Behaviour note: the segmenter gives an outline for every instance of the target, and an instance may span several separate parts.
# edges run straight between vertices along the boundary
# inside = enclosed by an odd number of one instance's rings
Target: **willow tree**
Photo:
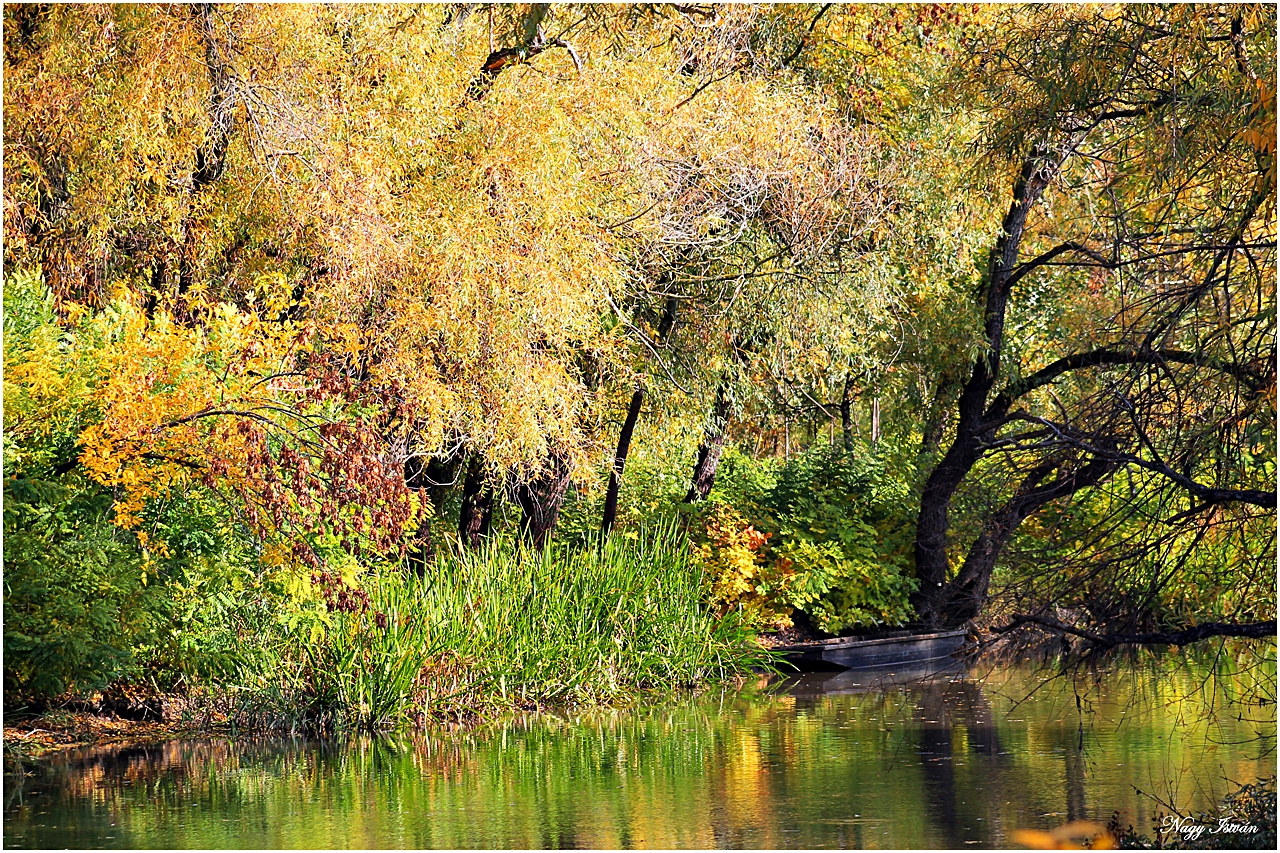
[[[577,136],[574,86],[552,87],[516,72],[481,99],[467,96],[471,80],[489,52],[484,37],[462,39],[422,9],[218,6],[191,8],[148,7],[12,8],[6,34],[6,262],[42,268],[60,303],[104,306],[121,287],[136,294],[150,323],[173,318],[206,336],[220,301],[264,315],[263,336],[295,335],[294,350],[278,372],[297,374],[302,405],[311,381],[341,389],[383,439],[378,465],[398,470],[407,458],[462,446],[518,480],[532,480],[557,452],[576,466],[591,443],[583,427],[590,404],[578,366],[584,352],[607,362],[613,344],[597,318],[618,273],[595,201],[610,188],[584,168]],[[167,420],[213,420],[220,407],[193,399],[194,411],[167,410]],[[145,372],[134,394],[152,393]],[[572,83],[575,71],[567,58],[562,77]]]
[[[381,425],[342,373],[340,347],[321,339],[299,309],[306,284],[323,274],[313,206],[296,186],[316,186],[314,161],[303,163],[310,118],[290,93],[301,83],[306,31],[292,11],[230,7],[17,7],[6,8],[5,259],[7,271],[39,270],[67,337],[60,367],[49,353],[6,354],[17,396],[48,406],[48,378],[70,367],[81,372],[82,391],[70,401],[80,427],[40,475],[62,476],[78,469],[115,492],[117,523],[135,528],[144,503],[198,483],[239,494],[245,524],[304,563],[318,564],[315,546],[323,539],[353,552],[397,553],[415,522],[415,506],[378,436]]]
[[[724,260],[748,223],[795,230],[811,219],[834,218],[841,188],[820,185],[835,173],[825,147],[843,132],[819,101],[736,68],[740,30],[732,14],[710,29],[689,24],[687,12],[630,8],[600,11],[539,5],[471,11],[425,7],[14,7],[6,12],[6,262],[41,268],[60,303],[103,307],[123,288],[151,324],[176,323],[198,337],[212,329],[221,303],[255,316],[263,346],[293,334],[297,345],[276,372],[297,375],[301,406],[311,380],[339,390],[383,442],[378,465],[403,472],[425,503],[447,481],[464,483],[463,539],[478,535],[496,490],[510,489],[534,542],[546,541],[569,480],[591,475],[606,438],[601,398],[620,380],[629,381],[639,341],[627,334],[634,276],[690,248]],[[157,420],[216,420],[216,405],[175,399],[156,409]]]
[[[959,624],[981,612],[1004,547],[1027,518],[1101,486],[1122,471],[1136,471],[1168,499],[1129,505],[1128,512],[1161,512],[1142,527],[1153,538],[1153,525],[1213,525],[1244,514],[1275,520],[1274,442],[1275,154],[1274,10],[1136,7],[1095,9],[1006,10],[978,32],[951,85],[984,123],[983,140],[996,174],[1008,182],[1006,207],[973,298],[980,325],[979,346],[951,401],[950,439],[923,487],[916,534],[917,610],[931,624]],[[977,475],[996,492],[967,544],[954,542],[950,515],[957,497]],[[1141,616],[1121,607],[1094,616],[1122,630]],[[1222,633],[1266,630],[1264,626],[1220,626]],[[1253,545],[1274,549],[1268,535]]]
[[[698,501],[710,492],[733,415],[754,395],[771,359],[776,360],[786,329],[818,305],[871,303],[874,289],[853,275],[841,259],[864,250],[892,204],[891,177],[883,158],[883,142],[871,127],[857,127],[830,92],[801,83],[788,66],[814,20],[812,10],[800,8],[709,7],[669,12],[674,30],[666,80],[652,129],[636,139],[643,188],[637,216],[625,220],[628,254],[635,272],[619,314],[640,345],[636,374],[613,458],[603,520],[606,531],[614,524],[619,489],[633,430],[646,399],[679,411],[701,435],[684,499]],[[845,311],[843,326],[867,325],[863,312]]]

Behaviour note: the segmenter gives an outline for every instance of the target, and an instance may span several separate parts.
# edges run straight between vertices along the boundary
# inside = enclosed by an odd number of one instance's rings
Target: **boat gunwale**
[[[771,650],[783,652],[797,652],[870,647],[879,645],[896,644],[906,645],[915,642],[951,638],[968,634],[968,629],[962,628],[939,632],[873,639],[839,638],[802,643],[774,646]]]

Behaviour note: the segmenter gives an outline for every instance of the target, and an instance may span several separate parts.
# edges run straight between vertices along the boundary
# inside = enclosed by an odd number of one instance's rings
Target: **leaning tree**
[[[959,625],[979,614],[988,600],[994,571],[1012,537],[1028,518],[1100,489],[1122,472],[1144,483],[1124,510],[1140,531],[1107,547],[1138,552],[1178,530],[1260,515],[1274,528],[1275,347],[1275,9],[1143,6],[1105,10],[1061,7],[1005,11],[973,38],[951,88],[982,121],[988,163],[1013,174],[1005,212],[971,301],[980,322],[980,344],[947,402],[947,433],[921,493],[915,548],[919,586],[914,603],[921,620],[934,625]],[[980,507],[961,542],[953,522],[960,501]],[[1273,620],[1260,626],[1218,626],[1217,633],[1275,633]],[[1123,602],[1097,617],[1124,622]],[[973,496],[979,480],[988,494]]]

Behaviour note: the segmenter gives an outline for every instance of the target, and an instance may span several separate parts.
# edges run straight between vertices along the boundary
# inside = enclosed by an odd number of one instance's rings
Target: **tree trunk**
[[[492,489],[484,480],[483,462],[478,454],[473,454],[469,460],[463,486],[463,496],[459,516],[459,539],[464,546],[474,548],[487,536],[490,530],[494,498]]]
[[[947,581],[948,560],[947,555],[948,512],[951,499],[959,485],[980,456],[980,450],[974,435],[958,435],[948,452],[929,475],[920,499],[920,511],[917,521],[915,548],[918,589],[912,596],[912,603],[920,619],[931,625],[939,624],[941,605],[945,599],[943,586]]]
[[[642,384],[634,392],[628,408],[615,453],[615,459],[608,486],[602,522],[602,533],[607,536],[616,522],[617,503],[622,479],[633,433],[643,402],[645,390]],[[657,327],[656,343],[660,348],[665,346],[673,330],[679,303],[674,297],[668,297]],[[664,281],[668,284],[673,276],[664,276]]]
[[[456,453],[445,457],[432,457],[424,461],[420,456],[414,456],[405,461],[404,474],[406,486],[412,489],[422,490],[434,510],[439,513],[442,508],[447,489],[454,485],[460,458]]]
[[[433,457],[424,461],[421,456],[411,456],[404,462],[404,480],[407,487],[416,491],[423,501],[424,513],[429,505],[433,516],[438,516],[442,506],[445,491],[453,482],[459,461],[455,454],[444,458]],[[410,562],[421,577],[425,572],[425,567],[436,554],[430,519],[426,517],[416,533],[410,552]]]
[[[430,524],[423,507],[424,517],[410,545],[407,558],[407,565],[413,568],[419,576],[424,576],[426,565],[434,555],[434,543],[431,536]],[[422,490],[424,465],[420,457],[411,457],[404,462],[404,480],[407,487],[417,491],[421,499],[425,489]]]
[[[717,390],[711,418],[694,467],[691,486],[685,500],[690,503],[700,501],[706,498],[712,489],[717,469],[727,438],[727,428],[731,404],[726,386],[722,383]]]
[[[843,446],[846,451],[851,450],[854,445],[853,441],[851,385],[850,377],[846,375],[839,409],[840,411]]]
[[[954,442],[929,476],[922,494],[915,541],[916,570],[919,587],[911,599],[918,615],[926,624],[939,625],[949,620],[945,611],[950,596],[946,587],[948,570],[947,543],[950,503],[957,489],[984,452],[981,436],[1004,411],[986,412],[987,398],[999,375],[1005,316],[1022,237],[1029,212],[1056,175],[1064,154],[1036,146],[1031,150],[1016,181],[1011,205],[1002,222],[1002,233],[991,253],[984,291],[984,328],[987,348],[974,363],[957,404],[958,420]]]
[[[456,484],[457,472],[462,459],[461,454],[451,454],[444,458],[433,458],[427,461],[424,472],[425,486],[432,505],[437,514],[443,510],[448,491]]]
[[[567,461],[561,453],[553,451],[548,458],[546,470],[532,481],[519,484],[515,490],[516,498],[522,509],[521,530],[535,548],[542,550],[550,538],[558,519],[558,515],[569,485],[570,472]]]
[[[192,8],[192,14],[198,19],[205,49],[205,60],[210,88],[208,115],[210,124],[203,141],[197,149],[186,213],[180,225],[181,236],[177,246],[176,294],[181,301],[192,288],[198,235],[191,219],[191,209],[195,198],[204,188],[218,180],[224,172],[238,101],[234,76],[230,64],[231,44],[222,44],[217,32],[214,4],[202,3]],[[180,301],[176,307],[181,317],[186,315],[187,307]]]
[[[1101,482],[1117,469],[1117,463],[1109,461],[1092,461],[1075,470],[1060,473],[1055,480],[1042,485],[1044,478],[1058,466],[1058,461],[1052,460],[1037,467],[1025,479],[1012,498],[986,521],[980,534],[971,546],[964,562],[955,579],[945,587],[940,614],[944,624],[959,625],[977,616],[986,603],[989,585],[999,555],[1020,524],[1032,514],[1049,503]]]
[[[621,481],[634,430],[642,405],[644,397],[644,390],[637,387],[631,399],[617,445],[614,462],[609,481],[602,522],[602,533],[607,536],[616,522],[618,500]]]

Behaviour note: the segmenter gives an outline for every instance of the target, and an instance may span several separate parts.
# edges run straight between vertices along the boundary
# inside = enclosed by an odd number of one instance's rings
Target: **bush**
[[[10,708],[30,703],[40,706],[63,694],[96,690],[134,671],[134,645],[154,640],[163,623],[163,595],[145,582],[139,550],[110,523],[111,495],[102,489],[81,485],[6,476],[4,487],[4,607],[5,699]]]
[[[56,321],[51,294],[36,273],[22,272],[7,278],[4,289],[4,610],[5,696],[8,706],[42,705],[65,693],[96,690],[133,671],[135,643],[153,638],[161,622],[155,618],[160,598],[144,576],[141,552],[133,535],[126,536],[111,523],[112,494],[73,473],[79,430],[92,416],[83,403],[87,370],[83,370],[84,353],[74,330],[65,332]]]
[[[261,626],[261,619],[247,626],[238,618],[250,609],[269,609],[273,603],[253,594],[256,581],[248,540],[224,502],[200,485],[190,484],[148,501],[138,532],[121,530],[112,514],[118,494],[85,478],[79,463],[82,431],[101,420],[92,391],[102,374],[97,362],[110,343],[88,313],[69,303],[63,307],[72,316],[59,323],[51,294],[36,272],[20,271],[6,279],[4,290],[4,466],[5,694],[10,703],[43,705],[60,696],[96,691],[115,680],[139,675],[144,670],[168,687],[185,677],[224,674],[237,670]]]
[[[94,452],[85,432],[109,421],[94,402],[108,377],[102,354],[112,352],[110,308],[94,314],[67,302],[61,321],[38,274],[20,273],[7,280],[4,292],[5,693],[14,705],[102,689],[118,679],[145,677],[163,689],[210,682],[241,696],[278,722],[297,718],[374,728],[396,725],[424,710],[430,715],[477,708],[495,697],[500,704],[608,700],[634,690],[686,686],[736,673],[765,658],[736,614],[711,615],[702,602],[703,575],[673,523],[600,542],[583,499],[577,519],[577,543],[558,541],[539,554],[500,534],[476,551],[445,550],[421,581],[390,561],[361,567],[336,531],[310,536],[320,566],[300,566],[294,534],[268,535],[245,520],[262,508],[228,501],[214,490],[219,480],[164,475],[164,468],[139,468],[107,488],[89,483],[80,466]],[[188,361],[222,356],[197,346]],[[143,417],[138,435],[151,435],[156,425]],[[138,485],[139,471],[156,481]]]
[[[757,626],[786,627],[791,611],[802,610],[823,631],[834,633],[847,628],[901,623],[911,617],[908,597],[915,584],[910,575],[910,520],[900,517],[908,495],[907,476],[891,477],[888,472],[893,447],[858,447],[851,451],[819,444],[782,466],[733,454],[719,483],[701,512],[697,554],[711,576],[711,598],[722,610],[737,607]]]

